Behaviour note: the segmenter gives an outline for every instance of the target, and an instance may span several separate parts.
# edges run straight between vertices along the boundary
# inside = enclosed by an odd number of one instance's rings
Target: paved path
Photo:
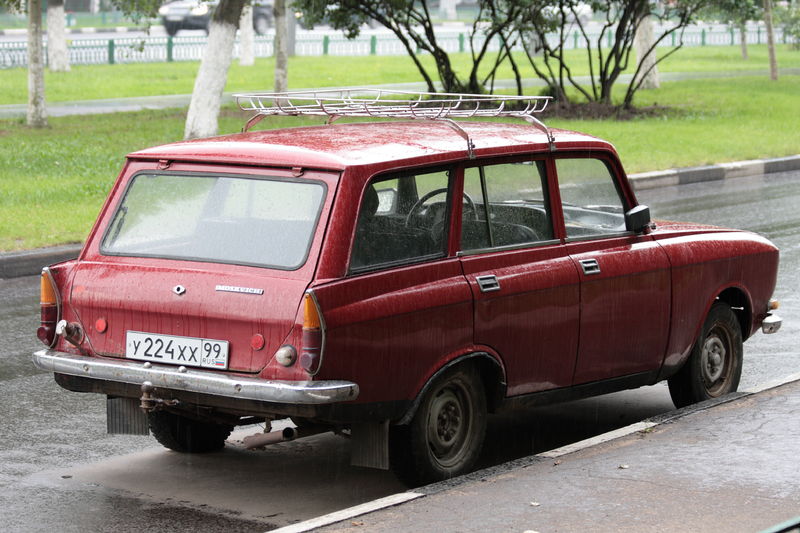
[[[580,443],[466,476],[451,483],[442,483],[395,496],[396,502],[410,501],[361,516],[339,515],[340,521],[318,531],[335,532],[437,532],[450,531],[483,533],[493,531],[546,533],[560,531],[625,532],[697,531],[710,532],[756,532],[794,518],[800,520],[800,480],[797,457],[800,452],[800,380],[757,393],[732,396],[731,401],[696,406],[668,414],[664,420],[642,423],[630,429],[627,436],[603,442]],[[300,524],[278,530],[284,533],[307,531],[306,525],[319,527],[325,522],[319,519],[316,523]]]

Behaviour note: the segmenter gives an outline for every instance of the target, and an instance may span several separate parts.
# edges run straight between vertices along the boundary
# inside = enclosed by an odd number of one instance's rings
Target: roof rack
[[[328,116],[327,123],[331,123],[339,117],[365,117],[437,120],[445,122],[466,140],[469,157],[474,158],[474,144],[465,130],[456,123],[452,118],[499,117],[520,118],[535,126],[546,134],[551,152],[555,149],[554,138],[549,128],[533,115],[544,111],[551,98],[547,96],[530,96],[413,92],[365,88],[350,88],[307,91],[294,91],[274,93],[250,93],[234,95],[240,108],[245,111],[255,111],[255,115],[247,121],[242,131],[246,132],[266,116],[280,115],[285,116]]]

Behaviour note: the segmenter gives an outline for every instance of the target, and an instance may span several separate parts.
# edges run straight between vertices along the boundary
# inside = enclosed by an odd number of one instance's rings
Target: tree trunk
[[[286,92],[288,85],[288,60],[287,23],[286,4],[285,0],[275,0],[273,7],[275,26],[274,53],[275,53],[275,68],[274,72],[275,92]]]
[[[776,81],[778,78],[778,69],[776,55],[775,51],[774,34],[772,14],[772,0],[764,0],[764,17],[767,34],[767,40],[770,64],[770,76],[771,80]]]
[[[47,17],[47,43],[48,65],[50,72],[66,72],[70,70],[68,49],[67,46],[65,13],[63,0],[48,0]]]
[[[209,35],[195,82],[186,122],[184,138],[188,139],[216,135],[218,127],[218,116],[229,67],[231,63],[237,28],[245,0],[222,0],[215,11],[209,25]]]
[[[647,52],[653,47],[655,39],[653,28],[652,17],[648,16],[643,18],[637,28],[634,40],[634,45],[637,56],[637,60],[639,67],[639,78],[643,80],[640,89],[656,89],[660,87],[660,79],[658,69],[656,65],[657,57],[655,48],[648,54]]]
[[[747,39],[747,23],[743,22],[739,27],[740,37],[740,45],[742,58],[746,60],[749,58],[748,52]]]
[[[253,26],[253,7],[249,4],[243,7],[242,13],[239,25],[239,38],[240,42],[239,51],[239,64],[242,66],[251,66],[255,64],[254,47],[255,32]]]
[[[28,43],[27,50],[28,72],[28,92],[27,125],[38,128],[46,127],[48,125],[45,99],[42,30],[42,14],[41,3],[37,0],[29,1],[27,2],[28,14]]]

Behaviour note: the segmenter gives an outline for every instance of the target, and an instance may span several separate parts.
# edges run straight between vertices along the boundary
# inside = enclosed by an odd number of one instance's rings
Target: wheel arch
[[[751,332],[753,317],[751,296],[741,287],[737,286],[731,286],[721,291],[714,300],[726,303],[731,308],[735,315],[740,326],[742,338],[743,341],[749,337]],[[709,311],[711,306],[709,304]]]
[[[464,365],[473,365],[477,367],[485,392],[488,412],[493,412],[500,404],[505,396],[506,390],[505,372],[500,362],[488,352],[476,351],[461,356],[447,362],[431,375],[417,394],[410,406],[399,420],[394,424],[403,425],[410,423],[417,411],[422,400],[426,393],[441,375],[457,366]]]

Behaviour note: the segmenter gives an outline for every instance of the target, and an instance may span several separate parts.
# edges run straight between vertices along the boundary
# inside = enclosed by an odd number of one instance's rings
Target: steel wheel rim
[[[433,458],[443,467],[450,467],[459,463],[467,452],[472,429],[474,409],[471,403],[469,394],[461,384],[451,383],[436,392],[432,399],[426,429],[428,446]]]
[[[729,379],[732,367],[730,359],[732,354],[730,336],[723,328],[715,327],[710,331],[703,344],[700,361],[700,370],[704,386],[710,396],[718,396],[723,393]]]

